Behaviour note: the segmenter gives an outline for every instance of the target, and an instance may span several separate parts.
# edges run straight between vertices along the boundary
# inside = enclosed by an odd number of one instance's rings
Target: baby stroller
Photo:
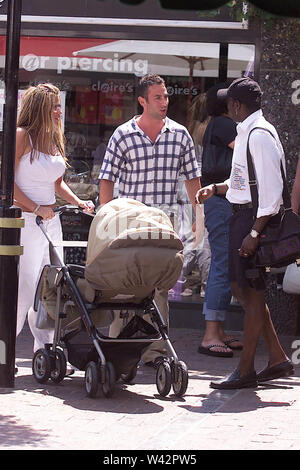
[[[54,327],[53,343],[35,352],[32,363],[33,376],[40,383],[46,383],[49,379],[58,384],[66,375],[66,362],[85,373],[85,389],[89,397],[96,397],[100,388],[105,397],[111,397],[118,379],[128,384],[135,376],[143,350],[153,342],[163,339],[169,356],[159,364],[156,373],[156,387],[161,396],[168,395],[172,387],[176,396],[183,396],[188,386],[188,372],[185,363],[179,360],[168,336],[168,329],[154,299],[155,287],[167,290],[173,287],[180,275],[183,263],[182,244],[169,219],[163,212],[131,199],[114,199],[102,207],[93,218],[88,237],[86,266],[64,264],[58,251],[48,234],[40,217],[35,220],[48,240],[52,264],[44,266],[36,291],[34,308],[37,312],[37,327],[42,328]],[[102,330],[121,318],[123,326],[117,337],[112,337]],[[70,210],[70,206],[62,206],[54,210],[59,213]],[[151,323],[145,319],[146,314],[151,319]]]

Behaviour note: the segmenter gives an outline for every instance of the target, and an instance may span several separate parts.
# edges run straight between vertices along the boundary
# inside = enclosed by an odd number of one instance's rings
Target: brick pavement
[[[155,383],[155,371],[140,365],[134,384],[128,385],[118,384],[114,396],[109,399],[100,396],[94,400],[85,395],[83,372],[78,372],[57,385],[50,382],[45,385],[37,384],[31,373],[32,338],[27,326],[18,338],[16,353],[19,370],[13,389],[0,389],[1,400],[0,423],[0,449],[22,449],[117,450],[146,450],[263,449],[300,449],[300,433],[298,419],[300,404],[300,366],[296,366],[295,377],[270,382],[268,386],[237,391],[219,391],[208,388],[210,381],[231,372],[237,363],[240,352],[235,352],[233,358],[214,358],[197,354],[197,348],[201,334],[200,330],[171,329],[170,337],[179,357],[188,364],[190,377],[186,395],[180,399],[171,394],[164,398],[158,395]],[[257,371],[265,366],[266,358],[264,346],[259,343],[256,364]],[[282,342],[289,354],[294,338],[283,337]]]

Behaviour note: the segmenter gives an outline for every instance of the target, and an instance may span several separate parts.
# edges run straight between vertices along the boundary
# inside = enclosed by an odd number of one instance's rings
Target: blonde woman
[[[25,226],[21,231],[21,244],[24,248],[24,254],[20,257],[17,320],[17,335],[21,332],[27,315],[30,328],[34,338],[34,351],[44,347],[45,343],[52,342],[53,331],[36,329],[36,313],[32,308],[34,300],[35,290],[42,267],[49,262],[49,249],[48,242],[35,221],[37,215],[42,217],[46,228],[53,240],[62,240],[62,231],[59,216],[52,211],[55,206],[56,194],[69,203],[77,205],[88,211],[93,210],[93,204],[89,201],[80,200],[70,189],[64,181],[63,177],[66,167],[66,160],[61,119],[62,114],[59,89],[49,83],[29,87],[25,92],[22,100],[17,122],[15,168],[15,185],[14,194],[15,204],[22,209],[22,214],[25,220]]]

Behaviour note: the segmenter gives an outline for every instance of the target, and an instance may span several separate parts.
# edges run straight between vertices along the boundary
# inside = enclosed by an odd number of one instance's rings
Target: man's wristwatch
[[[254,229],[253,228],[250,232],[250,236],[253,238],[258,238],[260,234],[259,233],[259,232]]]

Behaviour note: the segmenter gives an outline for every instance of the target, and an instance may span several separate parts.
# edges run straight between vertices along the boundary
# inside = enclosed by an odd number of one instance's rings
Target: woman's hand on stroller
[[[78,205],[81,208],[85,211],[89,213],[94,212],[95,207],[94,203],[90,200],[87,201],[83,200],[79,200]]]
[[[40,217],[44,220],[52,219],[55,215],[55,214],[53,211],[53,206],[40,206],[36,212],[35,213],[36,215]]]

